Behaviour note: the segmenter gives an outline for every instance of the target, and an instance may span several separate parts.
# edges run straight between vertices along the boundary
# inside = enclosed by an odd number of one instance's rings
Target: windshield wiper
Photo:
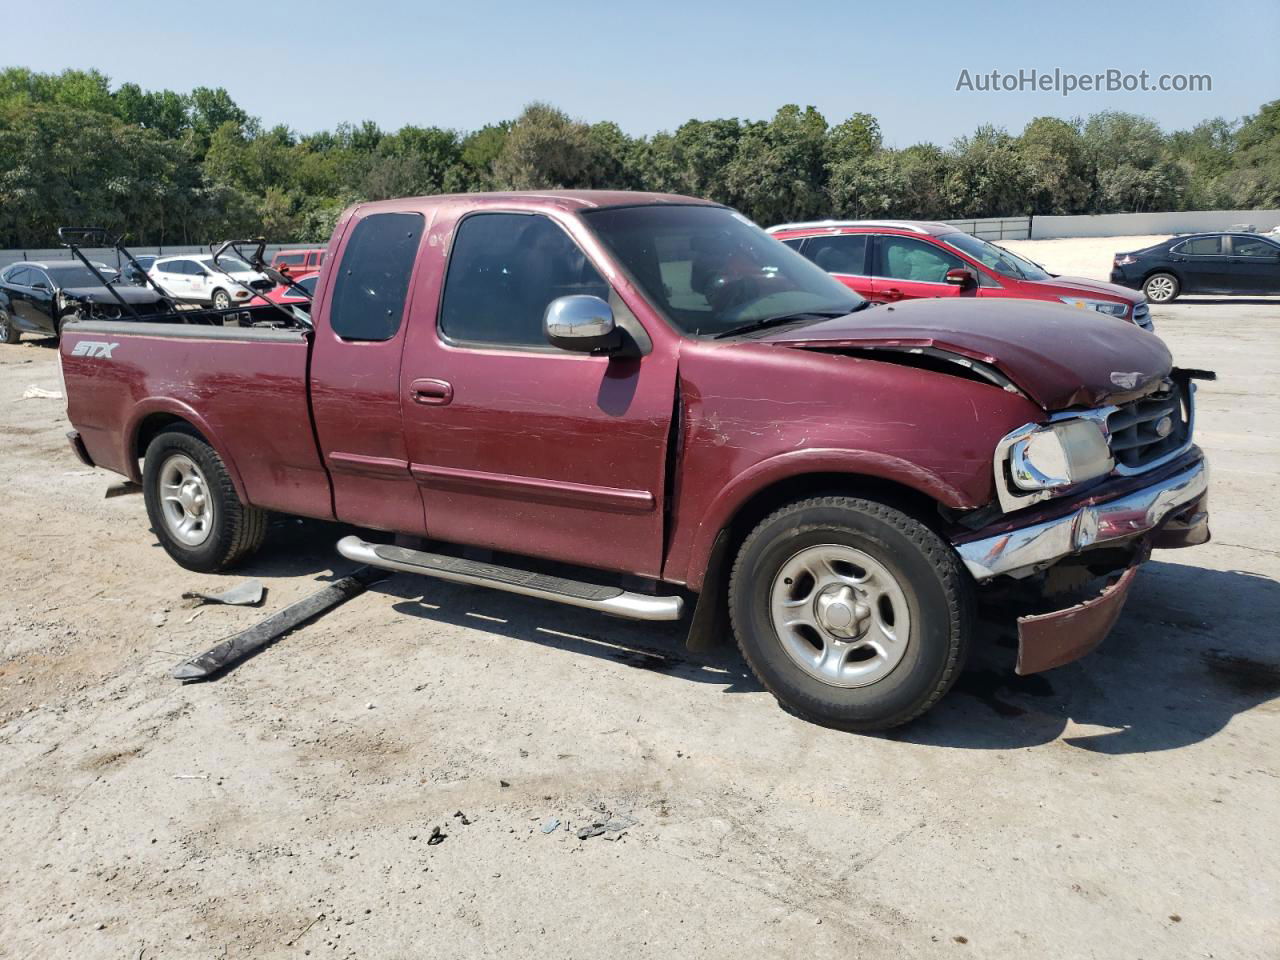
[[[807,311],[764,318],[746,323],[715,334],[713,339],[723,339],[798,322],[806,321],[815,322],[826,319],[832,319],[844,316],[862,309],[869,305],[869,301],[864,301],[847,310]]]

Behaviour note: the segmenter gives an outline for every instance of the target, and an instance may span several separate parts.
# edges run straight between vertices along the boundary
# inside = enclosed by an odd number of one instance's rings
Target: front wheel
[[[0,342],[7,344],[15,344],[19,342],[21,335],[20,331],[13,325],[12,318],[5,308],[0,307]]]
[[[228,310],[231,306],[231,299],[229,295],[225,290],[218,289],[213,292],[212,299],[212,304],[215,310]]]
[[[145,503],[152,527],[166,552],[181,566],[199,572],[216,572],[234,565],[257,550],[265,536],[267,512],[241,503],[219,454],[192,430],[176,429],[161,434],[151,441],[145,455],[143,482]]]
[[[1176,299],[1180,290],[1179,280],[1173,275],[1168,273],[1156,273],[1146,279],[1143,286],[1143,293],[1151,303],[1166,303]]]
[[[730,581],[729,607],[740,650],[756,677],[786,707],[802,717],[829,726],[858,731],[880,730],[903,724],[925,712],[948,690],[962,667],[972,632],[972,583],[952,548],[924,524],[886,504],[850,497],[824,497],[797,502],[774,513],[760,523],[741,546]]]

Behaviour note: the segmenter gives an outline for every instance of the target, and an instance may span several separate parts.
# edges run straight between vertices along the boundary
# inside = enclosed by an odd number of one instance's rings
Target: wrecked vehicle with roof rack
[[[731,630],[756,677],[790,710],[815,721],[858,731],[899,725],[929,709],[952,685],[973,642],[979,593],[1013,583],[1050,595],[1088,580],[1097,590],[1020,620],[1018,671],[1042,671],[1083,656],[1107,635],[1149,550],[1207,541],[1207,466],[1192,434],[1196,371],[1175,369],[1162,340],[1133,326],[1047,302],[922,300],[877,308],[731,209],[689,197],[623,192],[548,192],[423,197],[355,205],[337,222],[309,313],[252,305],[226,323],[77,323],[67,326],[61,350],[74,448],[82,460],[142,483],[150,522],[165,550],[188,570],[216,571],[246,559],[264,539],[268,511],[341,521],[378,533],[344,537],[336,549],[363,565],[488,587],[639,620],[689,620],[689,644],[701,647]]]

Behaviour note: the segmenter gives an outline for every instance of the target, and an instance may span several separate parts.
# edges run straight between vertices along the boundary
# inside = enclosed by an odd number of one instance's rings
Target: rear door
[[[422,289],[416,300],[400,381],[411,470],[423,489],[429,535],[447,540],[653,577],[660,574],[663,550],[665,457],[675,395],[676,353],[648,347],[649,335],[568,230],[586,228],[537,213],[482,211],[466,215],[455,225],[436,223],[426,257],[435,258],[437,275],[448,269],[442,289]],[[575,293],[608,298],[620,325],[635,331],[644,355],[627,359],[568,352],[548,345],[543,334],[543,314],[551,300]]]
[[[801,251],[804,256],[865,298],[872,298],[874,285],[872,281],[868,262],[871,252],[870,236],[866,234],[835,234],[810,237],[805,240]]]
[[[1232,235],[1227,238],[1229,245],[1231,278],[1234,282],[1232,288],[1234,292],[1256,294],[1280,293],[1280,246],[1260,237],[1245,235]]]
[[[336,515],[340,520],[387,531],[425,534],[422,499],[409,468],[401,406],[400,383],[401,356],[406,337],[405,310],[415,278],[415,264],[426,220],[419,212],[385,212],[354,216],[345,226],[336,251],[338,270],[327,272],[318,288],[313,315],[316,319],[310,376],[311,401],[318,442],[332,481]]]
[[[892,302],[903,299],[949,297],[961,295],[961,287],[945,282],[945,275],[949,269],[963,268],[973,271],[972,267],[957,256],[919,238],[893,234],[879,234],[874,237],[871,271],[873,275],[870,299],[879,302]],[[973,294],[972,287],[966,293]]]
[[[1190,238],[1172,249],[1171,257],[1182,276],[1181,288],[1183,293],[1209,293],[1226,292],[1231,289],[1233,283],[1223,236],[1202,236]]]

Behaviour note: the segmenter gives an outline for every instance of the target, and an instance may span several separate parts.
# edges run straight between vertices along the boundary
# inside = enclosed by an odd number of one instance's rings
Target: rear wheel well
[[[208,442],[199,431],[190,422],[175,414],[167,413],[153,413],[146,416],[139,425],[134,442],[134,459],[139,460],[143,458],[150,443],[160,434],[174,428],[180,429]]]

